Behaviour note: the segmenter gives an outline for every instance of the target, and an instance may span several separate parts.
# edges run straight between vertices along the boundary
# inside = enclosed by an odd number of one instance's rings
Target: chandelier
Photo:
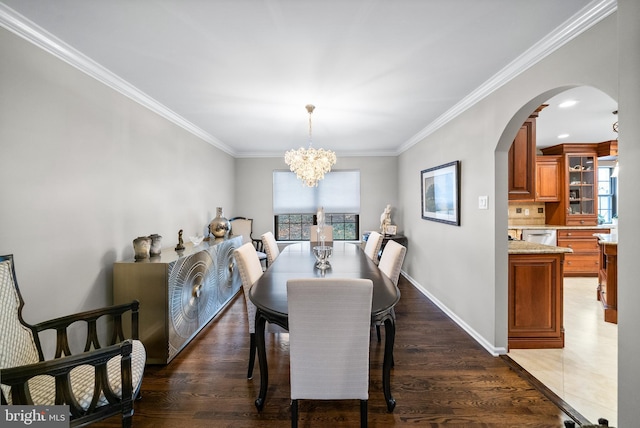
[[[285,153],[284,159],[292,172],[296,173],[297,177],[308,187],[316,187],[319,181],[323,179],[325,174],[330,171],[332,166],[336,163],[336,155],[332,150],[316,149],[312,147],[312,124],[311,115],[316,107],[310,104],[305,106],[309,114],[309,145],[306,149],[302,147],[296,150],[290,150]]]

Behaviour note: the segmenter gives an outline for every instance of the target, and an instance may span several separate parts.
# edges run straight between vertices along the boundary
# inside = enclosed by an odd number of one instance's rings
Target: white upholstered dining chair
[[[255,363],[256,348],[255,327],[255,319],[257,310],[256,306],[252,303],[249,297],[249,292],[253,284],[260,278],[263,273],[261,264],[255,249],[251,243],[247,243],[234,250],[234,256],[240,274],[247,312],[249,333],[250,333],[250,350],[247,375],[248,380],[253,377],[253,371]],[[267,324],[266,331],[274,333],[286,331],[275,325]]]
[[[325,242],[333,242],[333,227],[330,225],[325,225],[322,231],[325,237]],[[318,226],[313,224],[310,228],[310,242],[320,242],[320,239],[318,231]]]
[[[393,240],[389,240],[384,249],[378,265],[379,269],[397,286],[402,266],[406,254],[407,248]],[[377,338],[379,342],[381,341],[380,324],[376,322],[376,328]],[[392,316],[395,323],[395,312],[392,310]]]
[[[383,241],[383,236],[379,233],[375,231],[371,231],[369,235],[364,250],[365,254],[377,264],[378,264],[379,260],[379,255],[380,251]]]
[[[392,280],[395,285],[397,285],[402,266],[407,250],[404,246],[390,239],[384,249],[378,265],[379,269]]]
[[[292,427],[298,427],[298,400],[338,400],[355,399],[360,400],[360,413],[361,427],[367,427],[367,412],[369,377],[369,337],[373,284],[370,279],[311,278],[307,279],[290,279],[287,283],[288,315],[290,350],[291,414]]]
[[[268,264],[271,264],[279,256],[280,252],[277,242],[272,232],[270,231],[261,235],[261,239],[263,243],[264,249],[267,255]]]

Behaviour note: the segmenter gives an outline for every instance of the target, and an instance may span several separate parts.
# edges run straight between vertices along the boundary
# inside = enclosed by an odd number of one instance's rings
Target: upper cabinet
[[[533,200],[535,189],[535,165],[536,149],[535,126],[535,118],[529,118],[520,128],[509,150],[508,190],[509,200]]]
[[[561,156],[553,156],[536,156],[536,191],[535,200],[541,202],[557,202],[561,200],[561,192],[562,188],[560,178]]]
[[[509,161],[508,168],[508,190],[509,200],[524,200],[531,201],[535,200],[536,184],[536,119],[539,113],[547,105],[542,105],[525,121],[519,130],[510,148],[508,156]]]
[[[551,224],[578,226],[597,226],[597,163],[598,157],[597,145],[591,144],[562,144],[542,149],[544,155],[561,155],[561,177],[563,177],[561,201],[554,203],[546,203],[546,223]]]

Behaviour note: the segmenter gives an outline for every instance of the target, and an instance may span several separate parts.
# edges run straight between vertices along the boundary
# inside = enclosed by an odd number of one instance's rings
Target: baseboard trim
[[[403,271],[401,273],[411,284],[431,301],[460,327],[464,330],[475,340],[493,356],[499,356],[507,353],[507,349],[503,347],[496,347],[487,340],[459,317],[415,280]]]

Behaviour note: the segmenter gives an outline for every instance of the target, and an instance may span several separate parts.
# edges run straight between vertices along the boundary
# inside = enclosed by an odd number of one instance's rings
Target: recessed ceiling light
[[[575,106],[578,102],[577,100],[568,100],[559,104],[558,107],[563,108],[567,108]]]
[[[565,133],[561,134],[560,134],[556,137],[559,139],[565,139],[569,137],[569,134]]]

